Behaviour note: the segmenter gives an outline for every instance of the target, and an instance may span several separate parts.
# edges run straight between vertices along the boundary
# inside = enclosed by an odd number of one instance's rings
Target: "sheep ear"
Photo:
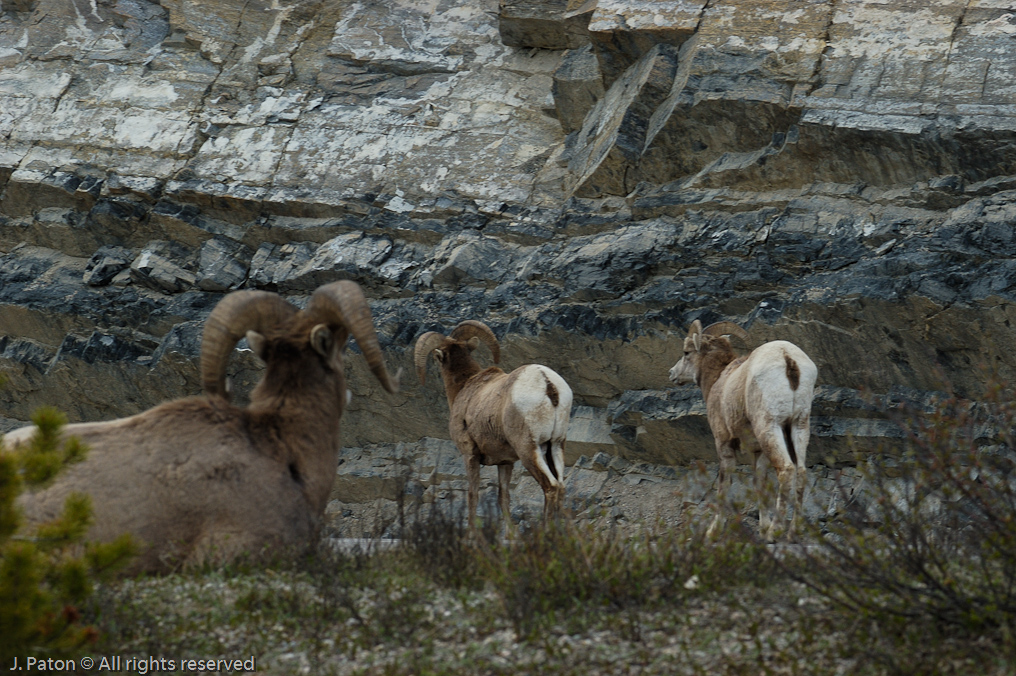
[[[479,347],[480,343],[480,338],[475,336],[467,341],[466,345],[469,350],[473,351]]]
[[[444,358],[444,354],[443,350],[439,349],[435,349],[432,353],[436,356],[435,357],[439,362],[443,362]]]
[[[265,353],[267,342],[266,338],[261,334],[252,330],[246,331],[246,339],[251,349],[260,360],[265,361]]]
[[[325,324],[318,324],[311,330],[310,341],[311,345],[315,351],[325,358],[329,358],[334,346],[334,338],[332,333]]]

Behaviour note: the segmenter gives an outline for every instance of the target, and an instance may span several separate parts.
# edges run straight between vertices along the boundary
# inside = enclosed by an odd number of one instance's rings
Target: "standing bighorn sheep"
[[[809,439],[809,421],[817,368],[810,358],[797,346],[786,341],[775,341],[763,344],[745,357],[737,358],[725,333],[747,340],[747,332],[731,322],[718,322],[703,329],[699,320],[694,320],[683,346],[683,356],[670,370],[670,380],[678,384],[695,383],[700,386],[706,405],[708,422],[713,433],[720,462],[717,492],[721,511],[726,489],[732,478],[738,449],[754,435],[755,487],[759,502],[760,528],[768,539],[773,540],[795,483],[793,518],[788,532],[794,534],[801,511],[806,482],[806,452]],[[766,460],[776,469],[779,485],[775,513],[770,517],[765,487]],[[723,520],[719,513],[708,530],[711,536]]]
[[[421,383],[425,382],[427,359],[433,353],[440,365],[450,410],[449,434],[465,458],[468,481],[468,521],[472,525],[476,514],[480,465],[498,465],[499,502],[506,524],[510,523],[509,485],[515,460],[519,460],[540,484],[545,496],[544,518],[556,515],[564,495],[564,446],[572,402],[572,390],[555,371],[541,365],[524,365],[507,374],[498,367],[481,368],[471,354],[482,341],[491,351],[495,363],[499,362],[500,350],[497,338],[488,326],[478,321],[468,320],[460,323],[448,337],[436,332],[426,332],[418,338],[415,350],[415,363]]]
[[[85,461],[68,467],[51,487],[22,496],[21,507],[33,524],[57,517],[68,494],[78,491],[92,496],[94,522],[88,539],[106,541],[128,532],[143,546],[133,570],[161,571],[209,560],[224,560],[245,552],[256,555],[271,547],[304,547],[313,542],[335,477],[340,447],[339,421],[348,397],[343,371],[343,351],[351,332],[374,374],[389,393],[398,390],[398,377],[387,373],[367,302],[356,283],[342,280],[319,288],[302,311],[272,292],[240,291],[227,295],[206,320],[201,351],[201,373],[205,395],[168,402],[133,416],[111,421],[67,425],[63,434],[77,437],[90,449]],[[243,336],[267,368],[245,409],[229,404],[226,384],[226,361]],[[24,443],[35,431],[29,426],[6,435],[7,444]]]

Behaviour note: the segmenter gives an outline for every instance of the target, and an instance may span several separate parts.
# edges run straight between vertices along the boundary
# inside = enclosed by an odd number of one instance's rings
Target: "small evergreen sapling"
[[[11,664],[14,657],[38,656],[55,657],[71,654],[80,646],[97,637],[96,629],[79,623],[78,605],[91,594],[94,581],[105,577],[134,553],[134,546],[128,534],[106,544],[82,543],[91,521],[91,501],[88,495],[72,494],[65,502],[63,513],[55,520],[41,525],[34,533],[20,532],[22,517],[15,498],[27,487],[41,487],[50,483],[63,468],[84,458],[87,451],[75,437],[61,443],[60,432],[66,420],[60,412],[49,408],[37,411],[32,420],[39,428],[31,444],[11,451],[0,444],[0,663]]]

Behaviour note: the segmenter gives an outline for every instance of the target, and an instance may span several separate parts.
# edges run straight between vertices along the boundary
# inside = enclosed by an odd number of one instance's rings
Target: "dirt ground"
[[[689,492],[688,481],[679,481],[607,471],[593,474],[591,483],[597,489],[590,494],[581,491],[569,501],[569,512],[574,518],[595,520],[605,525],[634,526],[644,522],[674,526],[689,514],[709,508],[708,499],[712,494],[711,477],[706,477]],[[395,537],[398,531],[400,509],[397,501],[379,498],[368,502],[343,502],[335,499],[329,504],[326,513],[326,533],[332,537],[350,538],[373,537]],[[532,477],[525,476],[511,495],[513,521],[523,526],[537,522],[542,515],[543,496]],[[465,496],[453,490],[439,497],[440,492],[424,493],[423,501],[407,498],[402,507],[404,515],[426,514],[433,508],[464,512]],[[480,513],[496,515],[497,488],[493,485],[481,486]]]

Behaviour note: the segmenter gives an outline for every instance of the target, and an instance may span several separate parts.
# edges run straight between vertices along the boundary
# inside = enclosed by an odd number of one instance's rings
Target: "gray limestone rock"
[[[669,45],[656,45],[635,64],[620,76],[587,116],[577,136],[568,167],[574,179],[572,190],[579,196],[596,197],[604,194],[625,195],[635,187],[629,176],[631,167],[638,164],[647,143],[653,116],[671,92],[678,66],[678,51]]]
[[[122,271],[129,268],[134,257],[130,251],[122,247],[112,246],[104,246],[99,249],[89,260],[82,278],[85,284],[92,286],[102,286],[108,284]]]
[[[200,250],[199,267],[196,283],[199,288],[207,291],[220,292],[237,289],[247,281],[248,265],[252,255],[250,249],[242,244],[223,237],[214,237],[205,242]]]
[[[479,235],[467,231],[441,244],[435,252],[435,267],[429,276],[431,285],[456,288],[471,281],[478,281],[487,285],[496,285],[514,270],[514,249],[496,238]]]
[[[123,416],[201,389],[196,377],[200,326],[222,294],[241,287],[277,291],[298,305],[320,283],[353,278],[366,289],[388,360],[412,372],[412,340],[467,318],[483,319],[502,337],[505,368],[543,362],[566,377],[577,397],[568,462],[594,457],[583,470],[627,477],[645,491],[695,461],[712,462],[713,442],[694,391],[671,389],[666,376],[689,322],[728,319],[748,326],[753,343],[785,338],[802,346],[819,365],[822,389],[813,413],[812,458],[844,462],[851,437],[867,451],[896,441],[891,421],[857,394],[941,391],[976,398],[983,390],[982,363],[1013,381],[1016,314],[1016,55],[1011,7],[1003,3],[803,3],[790,0],[629,0],[395,3],[283,3],[254,11],[235,3],[182,0],[74,3],[40,0],[0,13],[0,361],[11,385],[0,393],[7,419],[27,420],[35,406],[55,403],[76,421]],[[454,448],[424,462],[447,434],[447,402],[437,381],[420,387],[409,378],[394,398],[381,393],[353,349],[347,367],[353,399],[343,419],[343,438],[352,448],[395,448],[426,466],[399,493],[429,501],[428,471],[453,476],[433,490],[459,496],[460,460]],[[404,467],[394,461],[343,480],[349,495],[393,494]],[[259,378],[260,366],[248,351],[238,350],[230,371],[239,392]],[[542,495],[522,484],[520,509],[538,511]],[[672,489],[700,497],[691,481]],[[372,462],[367,452],[349,467]]]
[[[563,285],[563,297],[569,300],[588,301],[617,296],[643,284],[660,260],[668,257],[668,250],[674,245],[678,230],[672,223],[660,221],[642,223],[636,228],[622,227],[599,234],[572,238],[567,245],[555,251],[549,245],[530,256],[520,274],[521,279],[545,278],[559,280]]]
[[[364,281],[371,278],[383,281],[398,277],[400,271],[397,266],[385,268],[385,272],[379,272],[393,252],[393,240],[383,237],[373,237],[357,232],[338,236],[319,246],[309,242],[280,245],[262,244],[251,260],[252,280],[256,286],[276,290],[309,292],[324,284],[341,279],[356,279]]]
[[[576,49],[567,51],[562,58],[561,64],[554,74],[552,93],[557,117],[565,134],[581,129],[587,114],[604,95],[603,83],[597,60],[590,44]]]
[[[177,293],[190,289],[196,283],[196,275],[191,269],[194,265],[189,259],[192,253],[181,245],[167,241],[156,241],[148,244],[133,261],[130,266],[132,279],[138,283],[153,289],[173,293]]]
[[[322,244],[315,252],[313,257],[295,273],[315,287],[337,279],[358,279],[365,280],[378,275],[378,271],[389,259],[393,251],[393,241],[386,237],[367,236],[362,233],[356,232],[336,237]]]
[[[278,245],[267,243],[262,244],[252,257],[250,267],[252,271],[250,278],[251,283],[256,287],[268,290],[278,290],[280,284],[285,285],[287,281],[296,277],[295,271],[299,269],[313,257],[316,246],[308,241],[288,244]]]
[[[499,4],[499,30],[502,43],[513,47],[547,49],[574,49],[587,44],[589,40],[587,26],[590,18],[589,14],[569,12],[569,0],[501,0]]]
[[[701,25],[702,13],[708,3],[704,0],[659,0],[655,2],[645,2],[641,0],[601,0],[593,5],[588,27],[589,35],[603,75],[604,87],[610,87],[627,69],[640,60],[656,46],[661,44],[679,48],[690,38],[696,34]]]

